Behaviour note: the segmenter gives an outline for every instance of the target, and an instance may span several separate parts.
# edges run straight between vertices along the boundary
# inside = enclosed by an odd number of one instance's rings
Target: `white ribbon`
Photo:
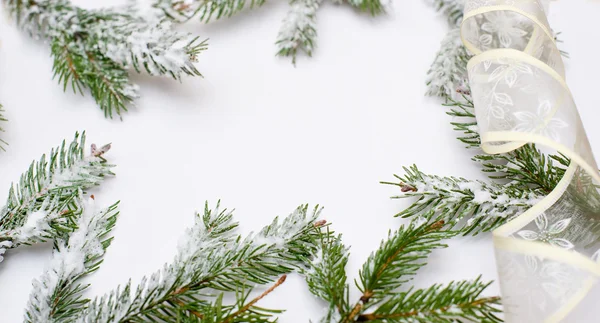
[[[548,1],[534,0],[466,0],[461,36],[466,47],[475,55],[468,63],[468,73],[483,150],[491,154],[506,153],[533,142],[546,153],[563,154],[571,161],[558,185],[540,202],[493,232],[506,322],[530,323],[541,322],[600,322],[600,266],[597,261],[600,254],[600,196],[596,185],[600,184],[600,175],[576,107],[566,82],[563,62],[546,17]]]

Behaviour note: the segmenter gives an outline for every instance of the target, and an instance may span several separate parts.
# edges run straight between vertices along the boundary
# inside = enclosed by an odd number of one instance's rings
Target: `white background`
[[[300,55],[295,69],[288,58],[275,58],[274,40],[288,5],[282,1],[271,1],[263,7],[208,25],[193,22],[181,28],[210,39],[210,46],[197,65],[205,78],[184,78],[182,85],[169,79],[134,75],[142,96],[122,120],[106,120],[91,98],[64,92],[51,77],[52,62],[47,45],[30,39],[16,28],[4,10],[0,18],[0,102],[5,106],[9,120],[1,137],[11,143],[6,152],[0,154],[0,186],[5,192],[32,161],[79,130],[87,130],[88,143],[114,143],[107,157],[116,165],[116,176],[92,191],[101,204],[121,200],[121,216],[114,231],[115,239],[100,270],[92,276],[89,296],[100,295],[132,278],[135,282],[172,259],[179,236],[192,224],[194,211],[203,209],[204,200],[233,208],[244,233],[261,228],[277,215],[286,215],[301,203],[324,205],[323,215],[344,237],[345,243],[353,248],[347,273],[354,279],[361,264],[389,230],[397,228],[403,221],[392,216],[408,205],[408,201],[388,199],[399,192],[396,188],[379,184],[379,180],[390,180],[405,167],[414,163],[428,173],[484,179],[477,165],[469,160],[471,155],[456,138],[439,100],[424,97],[424,78],[447,28],[446,21],[422,0],[396,0],[386,15],[375,19],[343,5],[324,4],[318,15],[318,46],[312,59]],[[600,155],[599,88],[598,38],[600,3],[590,0],[564,0],[552,3],[550,20],[554,30],[563,31],[561,48],[569,52],[567,80],[573,92],[596,155]],[[414,283],[420,287],[483,275],[486,280],[497,279],[490,235],[452,240],[448,249],[435,252]],[[0,268],[0,322],[21,322],[33,278],[39,276],[52,251],[49,245],[10,250]],[[281,322],[305,322],[319,317],[323,305],[310,295],[303,281],[295,275],[260,304],[288,310],[281,317]],[[500,293],[496,283],[486,291],[490,296]],[[357,299],[359,293],[352,287],[351,299]],[[77,2],[88,7],[95,1]]]

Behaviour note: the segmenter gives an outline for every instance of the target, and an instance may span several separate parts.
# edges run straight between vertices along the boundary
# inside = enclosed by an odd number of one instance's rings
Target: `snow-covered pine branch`
[[[193,64],[197,59],[197,55],[206,48],[206,43],[191,35],[173,31],[169,21],[164,21],[162,12],[155,10],[143,12],[133,5],[117,8],[94,10],[86,10],[73,5],[67,0],[4,0],[5,4],[22,28],[36,38],[42,38],[49,41],[54,59],[53,73],[65,89],[70,86],[78,93],[87,88],[107,117],[112,117],[114,112],[119,115],[138,97],[138,87],[130,82],[127,69],[132,67],[137,71],[145,70],[152,75],[168,75],[179,80],[182,74],[193,75],[201,75]]]
[[[300,50],[304,51],[308,56],[312,56],[312,52],[314,48],[316,39],[316,13],[322,0],[293,0],[289,3],[291,7],[283,21],[282,25],[279,31],[276,42],[278,49],[277,55],[282,56],[291,56],[293,64],[295,64],[297,51]]]
[[[404,167],[404,176],[394,175],[398,181],[394,183],[384,182],[399,187],[402,194],[393,198],[417,197],[416,201],[408,208],[397,214],[398,217],[414,218],[417,222],[440,218],[450,227],[458,227],[466,234],[475,234],[486,231],[492,230],[525,211],[538,202],[545,196],[536,190],[528,188],[518,184],[502,184],[494,182],[487,183],[482,181],[467,180],[463,178],[451,177],[443,177],[425,174],[414,165],[408,168]]]
[[[437,284],[423,290],[416,290],[410,286],[407,292],[399,292],[398,288],[403,287],[416,274],[417,270],[426,264],[426,259],[433,249],[446,247],[442,240],[455,236],[455,232],[445,231],[443,221],[435,220],[431,222],[417,224],[413,222],[389,234],[388,238],[382,241],[378,250],[372,253],[364,264],[355,283],[361,293],[360,299],[354,304],[349,301],[349,286],[347,282],[345,269],[349,256],[348,249],[343,244],[340,237],[330,236],[328,231],[319,231],[327,233],[313,257],[310,267],[305,273],[309,290],[317,297],[328,303],[328,311],[319,321],[323,323],[344,322],[416,322],[420,323],[431,322],[447,323],[470,319],[475,322],[498,323],[502,321],[495,316],[499,311],[499,297],[485,297],[481,294],[490,283],[481,283],[479,278],[473,281],[452,282],[445,287]]]
[[[258,233],[243,237],[235,233],[238,224],[232,221],[232,213],[225,210],[220,210],[218,205],[213,212],[206,207],[203,214],[197,214],[195,225],[187,230],[179,245],[177,253],[173,261],[151,275],[143,278],[140,284],[136,287],[130,282],[101,297],[94,299],[75,322],[122,322],[161,321],[168,318],[185,317],[199,319],[211,317],[214,322],[238,322],[240,317],[245,317],[248,321],[269,316],[271,312],[262,310],[253,306],[258,301],[239,302],[233,305],[222,305],[222,293],[212,297],[206,295],[209,290],[224,292],[242,292],[242,299],[247,299],[247,291],[253,289],[256,284],[267,284],[276,281],[271,290],[283,282],[285,274],[296,269],[304,268],[317,247],[319,236],[315,228],[322,223],[316,221],[320,211],[316,208],[311,213],[306,206],[301,206],[290,215],[282,220],[276,219]],[[214,313],[221,313],[216,318]]]
[[[116,222],[118,212],[116,203],[106,208],[98,210],[94,204],[93,197],[86,201],[82,195],[76,201],[82,213],[76,220],[76,227],[74,231],[59,237],[55,241],[52,259],[41,277],[33,281],[33,286],[25,313],[25,322],[38,323],[36,322],[54,323],[71,321],[82,309],[89,300],[81,295],[90,285],[80,282],[80,279],[97,270],[101,263],[105,252],[112,240],[110,233]]]
[[[181,0],[155,0],[152,7],[162,10],[167,17],[176,22],[185,22],[197,16],[201,22],[209,23],[212,20],[217,20],[225,17],[229,17],[243,10],[247,7],[252,8],[260,6],[264,4],[265,0]]]
[[[303,272],[307,284],[310,292],[318,298],[327,303],[327,313],[321,318],[320,322],[325,323],[339,322],[342,315],[350,312],[349,291],[350,288],[347,282],[346,266],[349,259],[349,249],[343,244],[341,235],[335,236],[331,235],[328,228],[320,230],[323,234],[320,240],[319,247],[315,253],[308,269]]]
[[[458,27],[462,21],[463,17],[463,13],[465,4],[465,0],[426,0],[431,3],[432,3],[436,10],[440,12],[446,16],[450,25],[454,27]]]
[[[80,203],[77,202],[80,192],[100,184],[107,175],[112,175],[111,169],[113,165],[107,163],[103,156],[110,148],[110,144],[99,148],[93,145],[91,151],[86,155],[84,151],[85,141],[85,133],[80,135],[76,133],[72,142],[68,146],[64,140],[60,147],[52,150],[48,156],[43,155],[38,162],[34,161],[26,172],[22,174],[18,183],[11,186],[6,203],[0,210],[0,262],[6,249],[15,248],[22,244],[28,245],[54,238],[73,230],[76,217],[81,214]]]
[[[9,121],[4,117],[4,113],[5,111],[2,105],[0,103],[0,122],[4,122]],[[9,144],[8,143],[2,139],[0,137],[0,150],[6,151],[5,150],[5,145]],[[4,132],[5,131],[1,126],[0,128],[0,132]]]
[[[310,57],[316,45],[316,13],[323,0],[290,0],[289,3],[291,7],[283,21],[276,39],[277,55],[282,56],[291,56],[294,64],[298,50],[304,51]],[[195,17],[205,23],[225,17],[230,17],[248,7],[253,8],[265,4],[265,0],[188,0],[154,0],[153,7],[160,10],[173,21],[180,22],[185,22]],[[385,12],[385,7],[381,0],[348,0],[347,3],[361,11],[369,13],[374,16]],[[340,0],[333,0],[337,3],[344,3]]]
[[[426,80],[427,88],[426,96],[436,96],[448,99],[454,99],[466,88],[467,78],[466,66],[470,56],[463,44],[460,37],[460,28],[453,28],[446,36],[443,41],[434,61],[428,71]]]

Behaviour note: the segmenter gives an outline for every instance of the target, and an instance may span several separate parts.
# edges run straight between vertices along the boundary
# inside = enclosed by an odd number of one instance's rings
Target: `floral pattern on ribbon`
[[[558,237],[564,232],[571,222],[571,218],[563,219],[549,225],[546,214],[542,214],[535,219],[535,223],[537,227],[538,231],[526,230],[522,230],[516,233],[523,239],[533,241],[539,241],[551,244],[555,246],[567,249],[571,249],[575,246],[571,242],[563,238]]]

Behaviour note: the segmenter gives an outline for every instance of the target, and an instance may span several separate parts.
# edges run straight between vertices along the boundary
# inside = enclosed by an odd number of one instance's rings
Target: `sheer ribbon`
[[[547,5],[540,0],[466,0],[461,35],[465,45],[475,56],[468,62],[468,75],[480,133],[482,149],[487,153],[496,154],[506,153],[533,142],[546,153],[562,154],[570,160],[558,185],[542,200],[526,212],[519,215],[493,232],[495,249],[506,321],[523,323],[546,322],[600,322],[600,287],[598,280],[600,273],[600,195],[597,189],[600,179],[597,167],[577,109],[565,80],[564,65],[546,17]]]

